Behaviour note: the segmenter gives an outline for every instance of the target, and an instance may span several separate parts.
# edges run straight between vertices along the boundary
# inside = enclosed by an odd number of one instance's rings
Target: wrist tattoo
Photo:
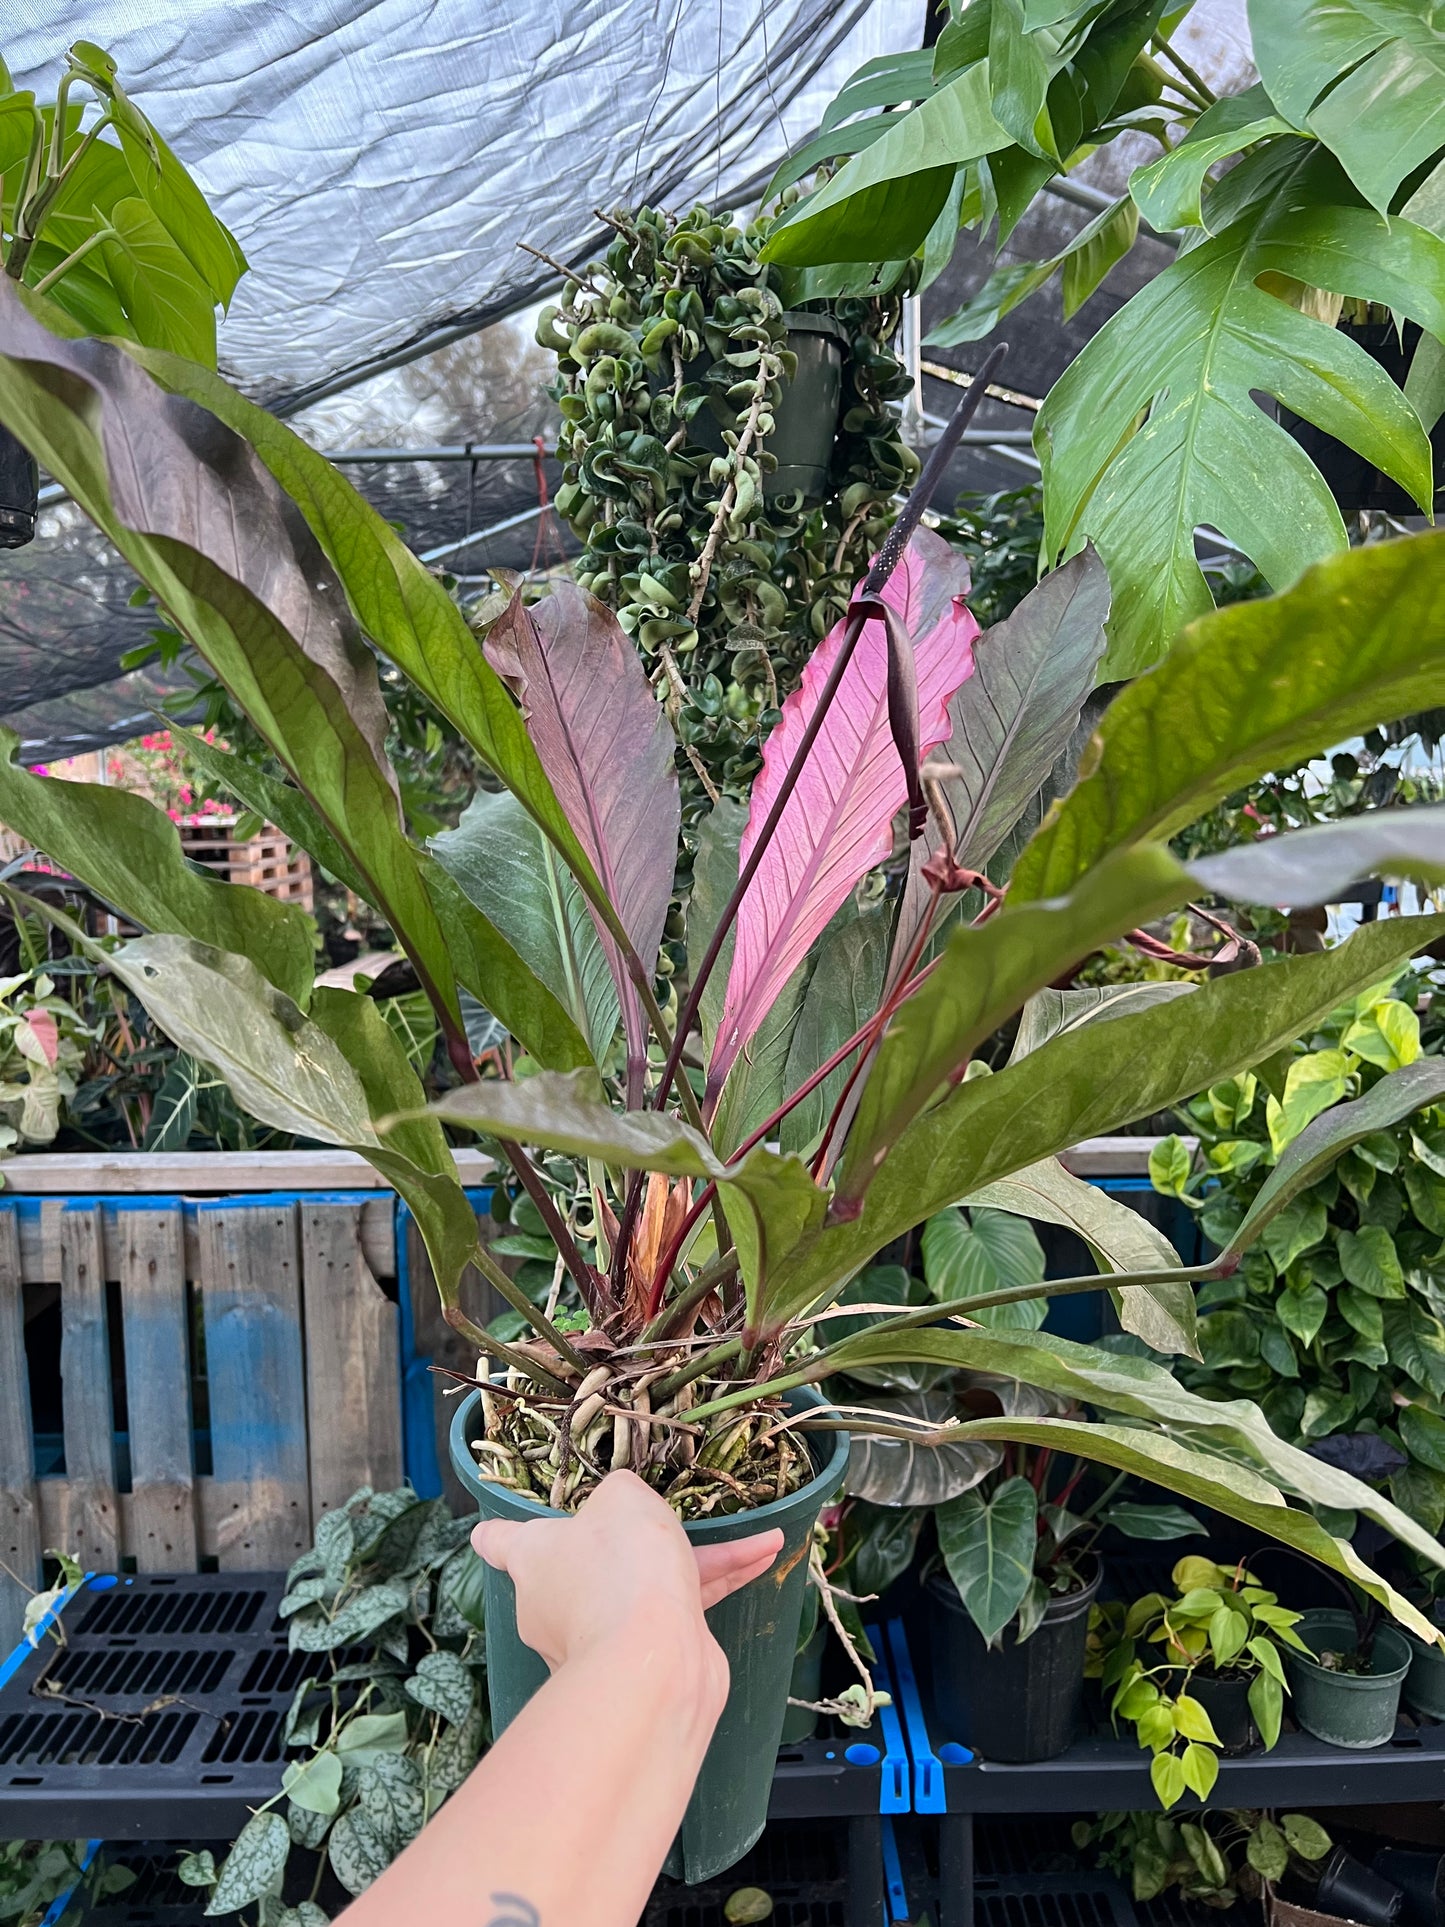
[[[522,1896],[510,1893],[492,1893],[491,1898],[492,1907],[500,1909],[487,1923],[487,1927],[541,1927],[540,1915],[534,1905]]]

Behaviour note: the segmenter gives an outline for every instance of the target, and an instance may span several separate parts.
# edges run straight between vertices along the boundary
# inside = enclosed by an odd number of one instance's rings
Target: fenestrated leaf
[[[1036,585],[1006,619],[974,639],[974,672],[953,695],[947,710],[952,733],[932,754],[931,762],[954,773],[941,778],[940,788],[952,818],[956,861],[967,867],[982,868],[997,851],[1068,746],[1102,654],[1109,596],[1108,580],[1096,556],[1087,550]],[[931,811],[923,836],[912,846],[909,873],[898,915],[889,977],[893,981],[915,938],[931,894],[921,868],[941,845],[941,830]]]
[[[1445,1550],[1398,1508],[1358,1479],[1285,1442],[1273,1432],[1257,1406],[1244,1399],[1212,1401],[1184,1389],[1169,1371],[1143,1359],[1106,1353],[1041,1332],[995,1332],[929,1329],[891,1333],[871,1332],[844,1341],[829,1357],[833,1370],[846,1371],[851,1360],[873,1364],[904,1357],[1009,1375],[1082,1404],[1168,1427],[1171,1438],[1214,1444],[1245,1457],[1292,1493],[1312,1504],[1358,1511],[1376,1521],[1433,1564],[1445,1566]],[[961,1429],[956,1436],[1007,1437],[1007,1433]],[[1170,1486],[1170,1481],[1156,1473],[1153,1482]],[[1187,1496],[1204,1496],[1173,1485]]]
[[[899,1135],[870,1186],[857,1219],[830,1223],[805,1238],[769,1282],[770,1306],[781,1314],[808,1308],[854,1273],[877,1251],[940,1208],[1084,1139],[1171,1106],[1264,1060],[1316,1025],[1346,999],[1378,983],[1445,932],[1445,917],[1387,919],[1364,927],[1329,952],[1289,958],[1214,980],[1188,998],[1063,1035],[1000,1074],[967,1080]]]
[[[366,896],[390,922],[435,1004],[461,1031],[455,984],[446,945],[402,825],[393,772],[385,756],[386,718],[375,667],[330,564],[253,452],[203,409],[161,390],[129,355],[101,341],[60,339],[31,315],[23,292],[6,278],[0,301],[5,353],[0,356],[0,414],[108,537],[226,686],[271,749],[295,777],[366,880]]]
[[[1347,887],[1375,874],[1438,884],[1445,876],[1445,806],[1374,810],[1359,817],[1296,832],[1266,836],[1187,865],[1191,873],[1209,891],[1235,903],[1301,908],[1338,901]]]
[[[1047,556],[1051,559],[1092,539],[1109,570],[1114,596],[1104,680],[1133,676],[1164,656],[1183,624],[1211,607],[1211,595],[1195,555],[1194,529],[1208,523],[1249,556],[1276,588],[1346,545],[1344,522],[1323,478],[1300,447],[1252,398],[1261,391],[1352,448],[1428,508],[1433,492],[1428,445],[1420,420],[1393,382],[1356,342],[1258,285],[1263,275],[1283,276],[1337,293],[1386,302],[1437,335],[1445,334],[1445,243],[1422,227],[1347,204],[1352,190],[1313,142],[1284,136],[1300,154],[1275,187],[1220,233],[1179,256],[1090,340],[1053,387],[1036,421],[1035,446],[1044,470]]]
[[[878,259],[880,223],[886,231],[889,258],[910,255],[923,243],[948,194],[958,165],[1013,143],[991,111],[986,64],[965,69],[909,112],[894,116],[897,123],[850,160],[816,193],[796,205],[772,232],[762,258],[800,266]]]
[[[1163,846],[1143,845],[1109,855],[1070,898],[1016,906],[1011,902],[985,926],[957,928],[931,975],[904,1001],[890,1021],[871,1067],[841,1164],[838,1191],[841,1200],[860,1199],[896,1137],[966,1065],[974,1050],[1028,998],[1101,944],[1187,900],[1188,884],[1181,866]]]
[[[303,1004],[311,987],[314,954],[310,920],[298,907],[282,903],[259,891],[198,875],[183,855],[178,830],[166,813],[144,798],[121,788],[36,777],[18,763],[19,736],[0,728],[0,820],[98,893],[146,931],[190,936],[248,957],[280,990]]]
[[[1347,1148],[1378,1131],[1386,1130],[1414,1111],[1445,1098],[1445,1059],[1430,1056],[1381,1078],[1367,1093],[1352,1102],[1336,1105],[1311,1121],[1285,1148],[1226,1248],[1226,1256],[1242,1254],[1292,1199],[1315,1182]]]
[[[708,1066],[707,1091],[714,1101],[733,1062],[757,1032],[773,1003],[859,879],[890,852],[892,819],[908,797],[908,783],[890,723],[890,650],[883,620],[867,621],[797,782],[740,905],[723,1009]],[[924,757],[949,733],[947,704],[973,670],[971,644],[979,628],[961,599],[968,585],[967,563],[936,534],[918,529],[881,594],[913,644],[917,684],[918,751]],[[767,742],[739,849],[743,863],[751,856],[842,647],[847,617],[818,644]]]
[[[591,1055],[576,1024],[503,931],[470,902],[459,884],[430,854],[415,851],[418,869],[441,926],[456,976],[544,1066],[562,1071],[588,1063]],[[301,791],[248,760],[215,748],[201,736],[173,725],[172,734],[213,779],[267,822],[274,823],[333,876],[365,900],[367,881]]]
[[[456,827],[432,839],[431,848],[441,866],[567,1011],[585,1039],[595,1063],[604,1060],[620,1017],[617,996],[595,927],[580,889],[534,820],[511,794],[477,791]],[[534,1050],[548,1068],[566,1068]]]
[[[417,685],[544,828],[601,914],[614,915],[583,849],[547,779],[517,707],[486,660],[455,601],[440,581],[326,458],[280,421],[205,368],[159,351],[127,350],[170,394],[188,396],[246,440],[300,512],[342,582],[360,624],[393,663]]]
[[[1111,1273],[1134,1273],[1182,1268],[1182,1262],[1165,1235],[1138,1212],[1066,1170],[1057,1160],[1048,1159],[997,1181],[975,1193],[965,1202],[986,1205],[1075,1231]],[[1122,1327],[1157,1351],[1198,1357],[1194,1295],[1189,1281],[1162,1279],[1154,1283],[1129,1285],[1112,1292]]]
[[[671,892],[681,801],[673,759],[675,739],[635,647],[604,603],[560,581],[549,596],[526,608],[518,594],[487,636],[486,652],[493,666],[516,684],[525,718],[544,770],[648,979],[654,970]],[[638,1091],[646,1049],[646,1027],[639,995],[613,934],[598,914],[599,933],[621,1005],[633,1086]]]
[[[1133,1014],[1150,1006],[1188,993],[1196,987],[1192,983],[1169,981],[1144,981],[1136,983],[1075,987],[1063,990],[1044,987],[1025,1002],[1008,1062],[1013,1065],[1057,1035],[1093,1023]]]
[[[994,1643],[1017,1612],[1032,1580],[1037,1536],[1037,1497],[1029,1479],[1017,1477],[1003,1481],[986,1501],[975,1488],[937,1508],[935,1515],[940,1550],[947,1570],[971,1619],[988,1645]]]
[[[1016,899],[1062,895],[1107,851],[1144,836],[1165,838],[1265,771],[1290,766],[1367,727],[1445,701],[1445,532],[1368,545],[1319,565],[1284,595],[1224,608],[1188,630],[1156,671],[1120,693],[1106,712],[1086,756],[1086,775],[1017,861],[1009,893]],[[1277,674],[1282,659],[1293,665],[1288,679]]]
[[[1129,181],[1129,192],[1139,211],[1157,232],[1204,224],[1201,199],[1209,168],[1272,134],[1290,132],[1290,124],[1275,113],[1264,89],[1257,85],[1238,95],[1224,97],[1200,115],[1184,139],[1162,158],[1135,170]]]
[[[1445,146],[1445,31],[1436,8],[1392,0],[1250,0],[1249,19],[1254,57],[1266,90],[1280,112],[1317,135],[1336,154],[1362,193],[1384,214],[1402,181]]]
[[[276,1811],[264,1811],[253,1815],[237,1837],[220,1871],[219,1879],[204,1912],[208,1917],[237,1912],[266,1895],[278,1892],[291,1842],[286,1822]]]
[[[934,1216],[924,1225],[921,1242],[925,1277],[935,1298],[945,1304],[957,1304],[964,1315],[989,1328],[1038,1328],[1047,1310],[1042,1298],[992,1306],[970,1313],[967,1307],[971,1298],[1042,1281],[1045,1267],[1042,1249],[1030,1226],[1022,1218],[982,1205],[971,1209],[967,1219],[956,1208]]]

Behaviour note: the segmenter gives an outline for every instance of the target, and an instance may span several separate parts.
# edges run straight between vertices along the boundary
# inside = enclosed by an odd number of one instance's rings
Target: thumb
[[[504,1572],[510,1572],[510,1556],[515,1546],[516,1537],[524,1529],[521,1523],[501,1520],[483,1520],[471,1533],[471,1548],[489,1565]]]

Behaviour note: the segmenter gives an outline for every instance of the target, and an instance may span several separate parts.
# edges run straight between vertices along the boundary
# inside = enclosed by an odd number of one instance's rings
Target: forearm
[[[410,1847],[349,1910],[349,1927],[405,1927],[422,1919],[436,1927],[635,1927],[680,1822],[724,1697],[719,1658],[692,1629],[660,1617],[632,1624],[564,1665],[525,1708],[465,1783]]]

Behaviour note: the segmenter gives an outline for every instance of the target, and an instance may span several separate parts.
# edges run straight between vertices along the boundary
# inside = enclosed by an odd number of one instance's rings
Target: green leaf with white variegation
[[[1264,836],[1186,866],[1205,889],[1235,904],[1263,904],[1283,908],[1303,908],[1339,901],[1345,889],[1371,876],[1406,878],[1430,885],[1445,881],[1445,805],[1376,810],[1352,819],[1293,832]]]
[[[946,1569],[970,1618],[988,1645],[993,1645],[1017,1612],[1032,1580],[1037,1537],[1037,1496],[1028,1478],[1016,1477],[1003,1481],[986,1500],[975,1488],[935,1509],[939,1546]]]

